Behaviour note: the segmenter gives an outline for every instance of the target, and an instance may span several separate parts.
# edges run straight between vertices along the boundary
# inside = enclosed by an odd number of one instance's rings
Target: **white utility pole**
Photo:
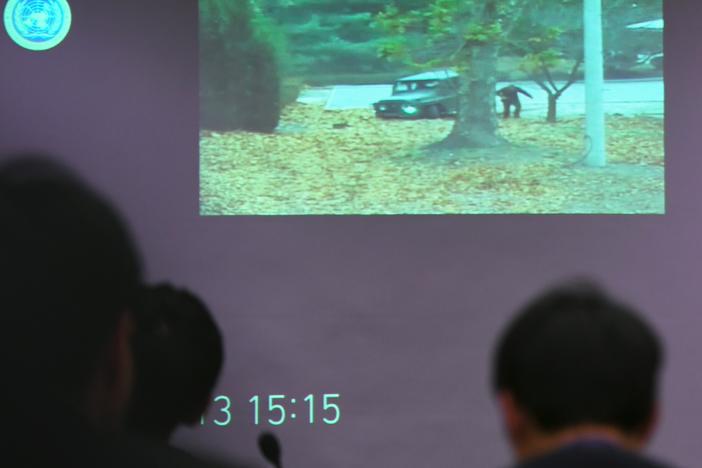
[[[586,153],[585,164],[589,166],[602,167],[606,165],[605,137],[605,130],[603,100],[604,77],[603,56],[602,11],[602,0],[584,0],[584,35],[586,122]]]

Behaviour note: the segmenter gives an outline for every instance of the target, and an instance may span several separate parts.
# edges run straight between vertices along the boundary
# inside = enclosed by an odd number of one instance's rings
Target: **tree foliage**
[[[379,0],[201,0],[201,38],[203,125],[212,128],[246,128],[266,131],[275,127],[281,107],[281,88],[286,89],[287,77],[316,78],[322,75],[360,77],[356,82],[363,82],[363,76],[382,77],[384,83],[412,69],[454,68],[464,76],[467,86],[460,90],[464,113],[472,113],[471,120],[457,123],[471,126],[487,135],[497,123],[489,123],[494,110],[494,89],[488,91],[487,80],[493,84],[497,78],[496,61],[503,56],[503,63],[521,63],[502,77],[525,76],[532,77],[553,100],[555,118],[555,101],[565,91],[564,84],[580,77],[579,65],[582,55],[582,0],[397,0],[393,3]],[[639,54],[661,52],[661,32],[627,30],[627,24],[661,18],[662,0],[604,0],[605,64],[609,74],[627,73]]]
[[[581,76],[580,67],[583,61],[583,49],[582,0],[498,0],[490,2],[451,0],[433,0],[420,9],[409,9],[398,3],[389,5],[376,18],[376,24],[387,34],[379,49],[380,56],[422,68],[452,67],[464,74],[466,79],[474,80],[470,73],[479,73],[469,51],[488,46],[497,48],[499,56],[520,56],[520,70],[548,94],[548,107],[547,120],[556,121],[556,101]],[[661,18],[662,0],[611,0],[604,2],[605,62],[610,72],[614,72],[617,61],[627,56],[629,66],[636,62],[636,53],[643,49],[656,51],[656,42],[662,44],[660,33],[635,33],[625,28],[630,23]],[[496,13],[490,21],[485,14],[492,4]]]
[[[461,73],[458,113],[452,132],[442,144],[446,146],[464,146],[475,147],[494,146],[504,142],[496,135],[497,123],[494,109],[497,62],[498,52],[504,37],[512,28],[514,14],[518,16],[526,4],[526,0],[431,0],[421,8],[409,9],[405,4],[393,3],[376,17],[376,23],[388,34],[379,52],[381,56],[411,64],[423,68],[452,67]]]
[[[279,65],[283,44],[282,37],[271,22],[260,11],[255,2],[247,0],[201,0],[200,5],[200,32],[201,128],[224,130],[242,129],[264,132],[270,132],[277,126],[280,114],[280,89],[281,85]]]
[[[516,20],[511,36],[506,39],[510,52],[521,56],[520,69],[546,93],[548,101],[547,121],[556,122],[557,102],[560,97],[579,77],[579,70],[584,58],[582,16],[582,0],[560,0],[558,8],[554,8],[554,2],[547,0],[533,0],[531,7]],[[564,81],[558,82],[554,76],[553,69],[563,69],[566,65],[570,70]]]
[[[521,15],[508,42],[512,50],[523,57],[520,67],[542,89],[547,93],[548,99],[547,121],[555,123],[557,99],[581,76],[580,67],[584,58],[583,43],[582,0],[532,0],[530,8]],[[661,18],[662,0],[610,0],[603,2],[603,33],[605,68],[606,74],[616,76],[618,65],[631,66],[635,64],[637,53],[646,49],[657,52],[662,45],[661,32],[637,32],[627,29],[628,24]],[[560,83],[556,80],[553,69],[569,69],[568,74],[561,77]]]
[[[312,77],[322,74],[342,74],[347,73],[368,74],[391,70],[395,67],[376,55],[382,36],[372,25],[372,18],[386,6],[385,0],[356,0],[340,2],[329,0],[263,0],[262,6],[268,17],[278,24],[286,37],[292,59],[290,63],[290,71],[293,75]],[[422,4],[421,0],[408,0],[407,4],[411,6]]]

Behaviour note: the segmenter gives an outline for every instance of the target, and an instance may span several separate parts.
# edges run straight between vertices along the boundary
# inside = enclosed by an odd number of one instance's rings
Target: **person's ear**
[[[640,432],[640,449],[644,448],[649,443],[652,438],[654,433],[658,426],[660,419],[660,404],[657,400],[652,406],[648,420]]]
[[[519,443],[528,426],[528,419],[526,414],[520,407],[512,393],[508,391],[500,391],[497,396],[497,403],[502,416],[503,424],[511,442],[515,445]]]
[[[131,343],[135,327],[131,314],[125,311],[120,317],[113,340],[110,353],[111,382],[113,390],[113,403],[115,411],[119,412],[123,412],[126,408],[132,393],[134,381],[134,361]]]
[[[134,326],[131,314],[124,312],[119,318],[112,336],[104,349],[102,356],[99,362],[89,398],[89,415],[101,429],[113,430],[119,428],[125,415],[133,386],[134,376],[134,367],[133,356],[130,342],[134,331]]]

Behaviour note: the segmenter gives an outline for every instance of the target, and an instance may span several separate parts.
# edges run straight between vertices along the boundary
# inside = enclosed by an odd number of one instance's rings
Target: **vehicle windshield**
[[[393,94],[396,94],[428,89],[434,88],[439,85],[439,80],[423,80],[419,81],[398,81],[395,85],[393,89]]]

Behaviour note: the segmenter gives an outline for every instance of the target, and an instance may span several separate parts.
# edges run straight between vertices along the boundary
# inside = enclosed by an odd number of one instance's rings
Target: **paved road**
[[[641,80],[613,80],[605,82],[604,97],[604,108],[606,113],[663,115],[664,111],[664,87],[662,79],[645,79]],[[391,94],[391,85],[339,85],[326,88],[313,88],[304,91],[299,98],[300,102],[324,104],[326,109],[333,110],[368,108],[375,102]],[[563,116],[585,114],[584,82],[575,82],[558,100],[558,115]],[[534,96],[533,100],[523,96],[521,100],[523,106],[522,115],[527,116],[545,116],[547,109],[547,94],[533,82],[513,82]],[[498,83],[498,88],[510,83]],[[497,110],[501,110],[500,104]]]

